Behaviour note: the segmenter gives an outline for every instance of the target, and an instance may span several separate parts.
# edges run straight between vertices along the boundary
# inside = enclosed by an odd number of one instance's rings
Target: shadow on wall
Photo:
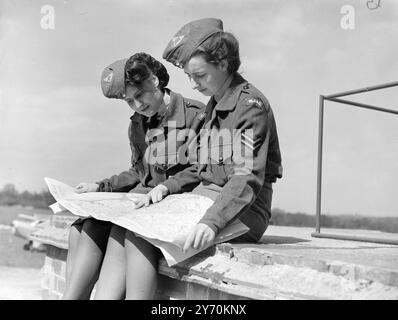
[[[310,240],[295,237],[283,236],[275,236],[265,235],[260,239],[259,243],[264,244],[290,244],[302,242],[310,242]]]

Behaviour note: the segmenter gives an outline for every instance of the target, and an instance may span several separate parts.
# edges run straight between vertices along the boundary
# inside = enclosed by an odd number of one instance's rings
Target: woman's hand
[[[184,253],[185,252],[191,248],[198,249],[202,249],[206,247],[208,245],[214,240],[216,235],[214,231],[208,226],[207,225],[202,223],[198,223],[190,232],[186,240],[183,249]]]
[[[164,185],[160,184],[155,187],[141,199],[136,202],[136,207],[137,209],[142,207],[145,206],[145,207],[149,205],[152,200],[152,203],[156,203],[162,200],[169,192],[168,188]]]
[[[80,183],[75,187],[75,191],[78,193],[92,192],[96,192],[98,189],[99,185],[95,183],[86,183],[82,182],[84,183]]]

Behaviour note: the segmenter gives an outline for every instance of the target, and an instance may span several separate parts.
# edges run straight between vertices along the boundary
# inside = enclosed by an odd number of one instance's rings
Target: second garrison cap
[[[102,73],[101,80],[101,87],[104,95],[109,98],[123,99],[125,96],[125,66],[128,59],[123,59],[117,61],[106,67]]]
[[[223,23],[220,19],[212,18],[204,18],[187,23],[175,34],[168,44],[163,53],[162,57],[178,67],[183,68],[185,64],[197,48],[206,40],[215,33],[223,31]]]

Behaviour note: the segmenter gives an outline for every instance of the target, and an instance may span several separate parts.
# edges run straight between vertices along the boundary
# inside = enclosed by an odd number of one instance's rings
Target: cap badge
[[[109,73],[104,79],[103,78],[104,82],[110,83],[112,81],[113,77],[113,72]]]
[[[184,36],[185,35],[182,35],[178,36],[174,36],[172,39],[173,47],[175,47],[183,40]]]

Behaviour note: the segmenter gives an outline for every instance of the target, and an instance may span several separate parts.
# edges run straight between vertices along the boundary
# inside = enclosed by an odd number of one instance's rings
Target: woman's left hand
[[[160,184],[155,187],[141,199],[136,202],[136,209],[140,208],[144,206],[149,206],[150,202],[155,203],[159,202],[168,195],[169,191],[167,187],[162,184]]]
[[[185,252],[190,248],[199,249],[203,249],[213,241],[216,235],[214,231],[208,226],[206,224],[200,223],[199,223],[192,229],[187,238],[184,245],[183,250]]]
[[[150,198],[153,204],[160,201],[165,197],[167,196],[169,192],[168,188],[164,185],[162,184],[160,184],[155,187],[147,194]]]

